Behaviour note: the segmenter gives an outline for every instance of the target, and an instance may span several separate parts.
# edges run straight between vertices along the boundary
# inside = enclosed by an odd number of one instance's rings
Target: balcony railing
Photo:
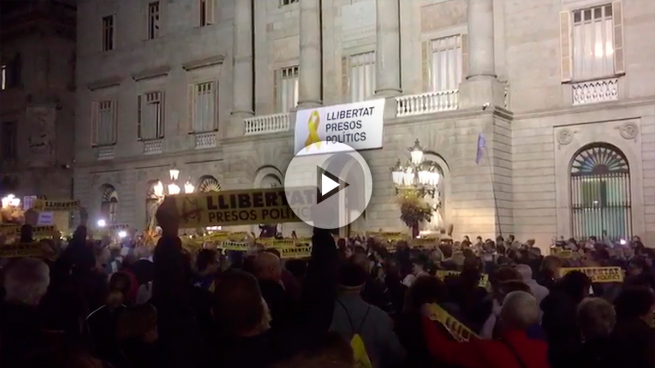
[[[217,146],[217,136],[216,132],[205,132],[201,133],[195,133],[195,149],[201,149],[212,148]]]
[[[290,125],[289,113],[279,113],[270,115],[260,116],[244,119],[245,130],[244,128],[245,135],[256,135],[289,131]]]
[[[450,90],[448,91],[431,92],[421,94],[396,97],[397,113],[398,117],[412,116],[426,114],[443,111],[456,110],[458,107],[459,90]]]
[[[143,142],[143,153],[146,155],[158,154],[162,153],[163,149],[163,141],[161,140],[149,140]]]
[[[572,104],[577,105],[590,104],[618,100],[618,78],[611,78],[608,79],[576,83],[572,84]]]
[[[115,158],[115,147],[113,146],[101,146],[97,147],[97,159],[100,160],[111,160]]]

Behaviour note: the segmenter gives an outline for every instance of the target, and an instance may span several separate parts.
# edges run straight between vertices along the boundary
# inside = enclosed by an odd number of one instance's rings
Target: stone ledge
[[[114,77],[110,77],[91,82],[87,84],[87,88],[91,91],[108,88],[120,85],[122,81],[122,77],[118,76],[112,76]]]
[[[162,66],[153,68],[150,68],[134,74],[132,74],[132,78],[136,81],[138,81],[166,76],[170,73],[171,67],[167,65]]]
[[[224,55],[218,55],[210,57],[191,61],[182,64],[182,68],[186,71],[190,71],[198,69],[210,67],[216,65],[223,64],[225,57]]]

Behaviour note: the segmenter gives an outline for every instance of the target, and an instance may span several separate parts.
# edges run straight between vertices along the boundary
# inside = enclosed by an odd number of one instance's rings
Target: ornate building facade
[[[453,226],[455,237],[513,234],[520,239],[535,238],[543,247],[554,237],[587,237],[592,235],[622,238],[638,235],[652,243],[655,239],[655,72],[651,65],[655,55],[655,2],[641,1],[549,0],[511,2],[503,0],[198,0],[132,1],[82,1],[78,8],[78,37],[75,196],[96,214],[115,221],[145,225],[152,184],[165,177],[173,165],[200,190],[226,190],[281,185],[287,165],[293,156],[293,134],[296,109],[347,103],[374,98],[386,98],[383,149],[362,152],[374,176],[373,198],[359,227],[365,229],[403,230],[389,169],[406,151],[418,137],[429,158],[440,166],[443,176],[440,186],[441,222]],[[476,163],[479,134],[487,140],[484,157]]]
[[[27,0],[23,1],[3,1],[0,6],[0,195],[14,194],[18,196],[43,196],[51,198],[68,198],[72,196],[75,114],[75,65],[76,9],[74,1],[55,1]]]

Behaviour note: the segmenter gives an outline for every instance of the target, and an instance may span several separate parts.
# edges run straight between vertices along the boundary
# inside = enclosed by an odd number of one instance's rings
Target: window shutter
[[[572,55],[571,32],[571,13],[568,11],[560,11],[560,32],[561,74],[561,82],[570,82],[572,79]]]
[[[624,48],[624,40],[625,42],[623,27],[623,6],[622,1],[613,1],[612,5],[614,47],[614,62],[615,74],[625,74],[626,72]]]
[[[422,43],[422,81],[423,87],[422,85],[423,92],[429,92],[431,83],[430,70],[430,57],[429,46],[431,42],[427,41]]]
[[[165,125],[166,115],[165,102],[166,100],[165,95],[165,91],[161,91],[160,94],[160,125],[158,129],[157,130],[157,138],[164,138],[165,134],[165,130],[166,124]]]
[[[215,10],[215,0],[205,0],[205,10],[206,24],[209,25],[214,24]]]
[[[341,70],[342,90],[342,94],[343,102],[349,102],[351,99],[350,74],[351,74],[349,62],[349,57],[344,56],[341,61],[341,65],[342,71]]]
[[[91,107],[91,144],[94,147],[98,145],[98,136],[99,114],[99,102],[92,102]]]
[[[212,92],[214,99],[214,118],[212,122],[212,130],[214,131],[218,131],[219,111],[219,96],[218,83],[219,82],[216,81],[212,82]]]
[[[113,128],[113,134],[112,141],[111,139],[112,144],[116,144],[117,142],[118,120],[118,111],[117,100],[112,100],[111,105],[112,103],[112,108]]]
[[[461,43],[460,48],[461,46],[462,64],[462,80],[466,80],[468,76],[469,72],[469,49],[468,34],[461,34],[460,37]]]
[[[185,118],[186,123],[181,127],[182,132],[181,133],[185,134],[194,132],[194,128],[193,124],[195,117],[195,95],[196,87],[193,83],[188,86],[188,116],[186,120]]]
[[[142,115],[143,109],[142,103],[143,105],[143,95],[138,95],[137,98],[137,113],[137,139],[139,140],[143,139],[142,134],[142,129],[143,119]]]
[[[276,70],[274,71],[273,86],[273,112],[278,113],[282,112],[280,106],[281,99],[280,96],[280,88],[279,84],[281,80],[280,75],[281,71],[280,70]]]

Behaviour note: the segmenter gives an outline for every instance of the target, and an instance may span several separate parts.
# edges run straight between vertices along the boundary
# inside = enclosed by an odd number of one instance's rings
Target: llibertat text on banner
[[[335,105],[297,111],[296,116],[294,140],[294,152],[298,155],[308,155],[341,152],[344,148],[330,143],[342,143],[356,150],[362,150],[382,148],[383,144],[384,109],[385,99],[378,99],[348,104]]]
[[[275,223],[302,222],[293,211],[302,211],[310,216],[312,209],[317,203],[317,188],[275,188],[242,190],[189,194],[170,196],[175,202],[181,220],[180,228],[194,228],[210,226],[228,226]]]

